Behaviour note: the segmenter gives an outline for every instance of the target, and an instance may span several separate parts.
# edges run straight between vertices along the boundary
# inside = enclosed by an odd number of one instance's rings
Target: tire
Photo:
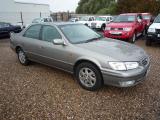
[[[17,54],[19,62],[23,65],[26,66],[28,65],[30,61],[28,60],[26,55],[24,51],[20,48],[17,50]]]
[[[105,29],[105,25],[102,25],[101,30],[102,31],[106,30]]]
[[[75,76],[77,80],[81,87],[87,90],[91,91],[95,91],[101,88],[103,84],[102,76],[100,71],[94,64],[87,62],[86,62],[79,64],[76,68],[75,72]]]
[[[133,43],[135,43],[137,36],[136,38],[136,34],[135,32],[131,38],[130,37],[130,42]]]
[[[88,26],[87,22],[85,25]]]
[[[150,39],[146,39],[146,46],[151,46],[152,44],[152,40]]]

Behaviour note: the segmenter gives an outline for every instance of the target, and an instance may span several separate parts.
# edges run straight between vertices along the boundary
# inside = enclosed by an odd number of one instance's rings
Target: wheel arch
[[[73,67],[73,71],[75,74],[76,67],[80,64],[84,62],[87,62],[93,64],[96,68],[97,66],[97,68],[101,73],[100,67],[101,69],[101,67],[97,60],[91,59],[93,60],[84,58],[82,59],[80,59],[76,61]]]

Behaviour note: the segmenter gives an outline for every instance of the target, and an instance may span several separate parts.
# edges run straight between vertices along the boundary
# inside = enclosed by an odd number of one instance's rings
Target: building
[[[21,24],[25,25],[26,24],[30,24],[34,18],[45,17],[51,16],[50,15],[50,11],[49,6],[48,4],[38,3],[24,2],[23,0],[23,2],[19,0],[0,0],[1,4],[0,5],[0,22],[8,22],[14,24]]]

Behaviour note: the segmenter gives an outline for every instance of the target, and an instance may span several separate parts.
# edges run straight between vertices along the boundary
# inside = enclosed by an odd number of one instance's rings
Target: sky
[[[73,13],[78,5],[79,0],[14,0],[17,1],[25,2],[38,3],[43,3],[51,5],[50,6],[50,10],[53,12],[58,12],[69,11],[73,11]]]

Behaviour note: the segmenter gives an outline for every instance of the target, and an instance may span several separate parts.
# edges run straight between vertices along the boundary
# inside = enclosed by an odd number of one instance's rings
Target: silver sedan
[[[32,61],[40,63],[60,69],[74,74],[78,82],[83,88],[91,91],[96,90],[102,87],[102,85],[110,85],[120,87],[128,87],[133,86],[145,80],[150,65],[150,61],[149,57],[143,49],[135,45],[128,43],[108,38],[105,38],[101,35],[92,30],[86,26],[81,24],[71,23],[45,23],[41,24],[31,24],[28,28],[24,29],[21,33],[17,34],[12,33],[10,38],[11,48],[17,53],[19,61],[23,65],[28,65],[30,61]]]

